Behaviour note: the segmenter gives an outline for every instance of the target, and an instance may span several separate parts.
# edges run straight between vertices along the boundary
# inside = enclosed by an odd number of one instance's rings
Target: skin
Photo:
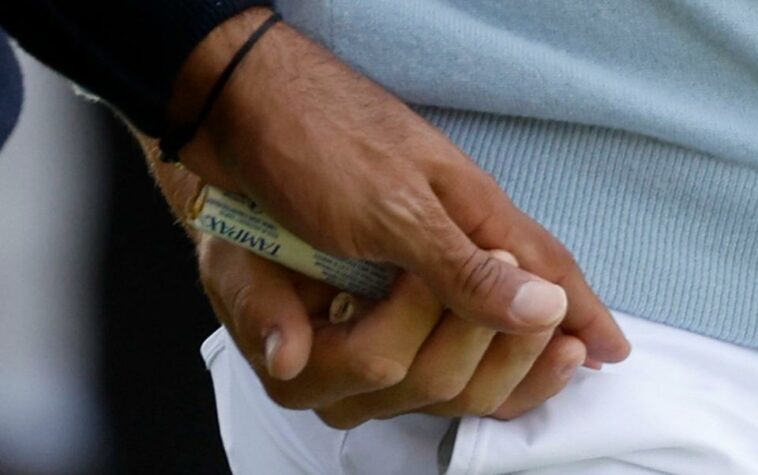
[[[184,227],[197,248],[201,280],[218,318],[226,327],[262,382],[270,397],[281,406],[293,409],[312,409],[330,426],[342,429],[352,428],[371,419],[391,417],[411,411],[453,417],[468,415],[490,416],[505,419],[513,418],[537,406],[560,391],[586,358],[586,348],[578,338],[553,329],[538,333],[520,335],[506,334],[467,321],[448,311],[418,277],[406,272],[399,277],[389,298],[365,310],[350,321],[335,325],[328,322],[328,307],[338,290],[266,260],[222,240]],[[309,321],[310,335],[301,344],[311,344],[308,361],[297,374],[281,378],[280,374],[287,371],[283,358],[266,361],[263,341],[258,336],[266,321],[279,316],[289,320],[278,320],[279,325],[297,324],[300,319]],[[153,143],[142,137],[152,171],[174,212],[183,224],[200,184],[198,177],[184,169],[160,163]],[[513,266],[516,259],[503,255],[495,257]]]
[[[195,235],[203,283],[217,313],[275,401],[286,407],[315,409],[329,425],[348,428],[367,420],[415,410],[444,415],[483,414],[511,417],[537,405],[559,390],[585,357],[600,363],[624,360],[631,349],[606,308],[590,288],[570,253],[548,232],[514,206],[503,190],[441,133],[376,84],[348,68],[327,51],[281,23],[271,29],[240,64],[196,138],[179,154],[188,171],[155,165],[156,177],[179,217],[196,189],[198,175],[204,181],[257,198],[279,222],[318,248],[335,254],[393,263],[407,271],[388,298],[359,320],[328,326],[325,316],[335,290],[286,270],[213,238]],[[270,13],[254,8],[217,27],[193,52],[179,74],[169,113],[170,123],[196,116],[214,80],[243,41]],[[489,249],[506,249],[516,257],[520,268],[492,256]],[[522,291],[527,283],[533,291],[527,300]],[[145,143],[153,157],[156,144]]]

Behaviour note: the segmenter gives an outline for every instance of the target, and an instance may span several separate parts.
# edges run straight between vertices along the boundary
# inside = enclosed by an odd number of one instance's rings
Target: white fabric
[[[447,474],[628,474],[653,473],[704,474],[758,474],[758,352],[615,312],[618,321],[635,347],[632,355],[624,364],[606,366],[601,373],[582,369],[563,392],[535,411],[509,422],[483,418],[465,418],[459,426]],[[337,431],[324,426],[312,412],[284,410],[272,403],[225,330],[220,329],[204,343],[202,352],[213,377],[223,442],[234,474],[250,474],[437,474],[438,445],[447,429],[450,421],[424,415],[409,415],[386,421],[373,421],[350,431]]]
[[[108,455],[105,422],[99,400],[101,370],[97,303],[98,271],[106,206],[108,153],[95,107],[73,96],[70,83],[15,47],[23,73],[26,94],[19,123],[0,153],[0,201],[3,211],[0,223],[0,473],[54,474],[92,473]],[[0,67],[0,76],[7,72]]]

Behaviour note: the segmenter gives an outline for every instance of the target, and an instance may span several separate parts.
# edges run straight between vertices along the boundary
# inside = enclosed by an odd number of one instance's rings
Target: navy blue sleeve
[[[252,6],[271,6],[272,0],[119,0],[97,1],[73,0],[31,0],[11,1],[1,0],[0,5],[0,24],[21,46],[39,59],[112,105],[144,132],[158,137],[165,131],[165,115],[173,84],[180,68],[194,47],[218,24]]]
[[[20,112],[22,97],[22,85],[19,67],[5,35],[0,28],[0,150],[10,134],[18,118]]]

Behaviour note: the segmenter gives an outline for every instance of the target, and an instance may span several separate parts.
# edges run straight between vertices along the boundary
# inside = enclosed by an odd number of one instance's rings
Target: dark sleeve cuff
[[[164,133],[166,111],[174,81],[183,63],[197,44],[214,28],[227,19],[253,6],[271,6],[273,0],[127,0],[94,2],[82,0],[25,0],[21,2],[0,2],[0,23],[22,46],[45,63],[67,76],[92,93],[110,103],[143,132],[158,137]]]
[[[18,119],[20,111],[23,91],[19,66],[7,40],[5,33],[0,28],[0,151],[11,133]]]

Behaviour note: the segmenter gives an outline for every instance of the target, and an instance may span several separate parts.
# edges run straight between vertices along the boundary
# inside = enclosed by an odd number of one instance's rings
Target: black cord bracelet
[[[180,162],[179,151],[194,138],[201,125],[210,113],[221,92],[235,70],[247,54],[261,37],[275,24],[281,20],[281,14],[275,12],[257,28],[235,54],[215,82],[199,114],[194,122],[182,125],[164,135],[159,145],[161,151],[160,160],[167,163]]]

